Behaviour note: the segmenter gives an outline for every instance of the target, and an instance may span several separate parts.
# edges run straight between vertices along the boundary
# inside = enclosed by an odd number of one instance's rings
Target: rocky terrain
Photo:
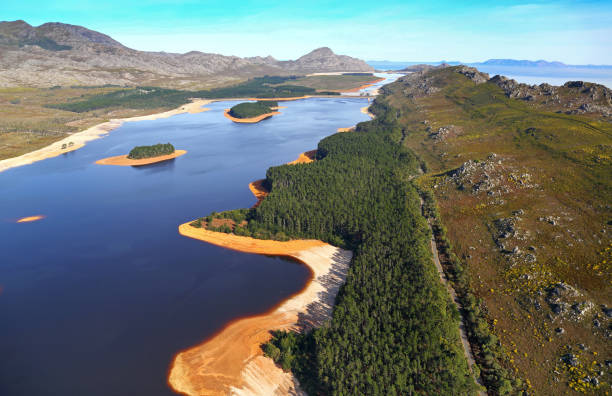
[[[590,113],[596,116],[612,117],[612,90],[603,85],[599,84],[581,81],[568,81],[562,86],[555,86],[545,83],[538,85],[532,85],[521,83],[501,75],[490,76],[486,73],[480,72],[476,68],[467,66],[458,66],[453,70],[464,75],[477,84],[490,82],[500,87],[508,98],[524,100],[558,113],[573,114],[586,114]],[[404,69],[403,71],[412,73],[402,79],[408,87],[404,90],[408,96],[419,97],[431,95],[439,91],[432,76],[426,75],[428,71],[450,67],[447,63],[438,66],[422,65],[415,65]]]
[[[347,56],[334,54],[330,48],[320,48],[293,61],[279,61],[270,56],[244,58],[192,51],[184,54],[140,51],[129,48],[108,36],[79,26],[57,23],[48,23],[35,27],[21,20],[9,22],[0,22],[0,87],[21,86],[48,87],[59,85],[150,85],[179,88],[188,88],[214,86],[254,76],[300,74],[333,71],[370,72],[374,69],[361,60]]]
[[[610,209],[611,129],[611,91],[602,85],[579,81],[568,82],[562,86],[521,84],[501,76],[492,77],[469,66],[448,66],[413,72],[382,89],[396,108],[399,128],[397,138],[420,156],[424,174],[416,180],[435,195],[451,251],[448,256],[463,264],[450,269],[460,274],[465,270],[473,294],[479,302],[477,312],[483,312],[496,342],[504,351],[495,356],[488,345],[469,333],[478,334],[479,328],[468,330],[478,362],[484,370],[496,356],[498,364],[521,379],[523,394],[607,394],[612,382],[612,360],[609,344],[612,333],[611,272],[612,252]]]

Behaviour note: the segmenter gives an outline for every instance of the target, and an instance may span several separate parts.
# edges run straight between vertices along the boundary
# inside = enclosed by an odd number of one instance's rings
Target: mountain
[[[97,85],[108,84],[131,85],[154,85],[180,88],[213,86],[255,76],[299,74],[336,71],[369,72],[375,70],[361,60],[343,55],[337,55],[327,47],[317,49],[294,61],[279,61],[270,56],[244,58],[192,51],[184,54],[140,51],[126,47],[119,42],[104,34],[79,26],[60,23],[48,23],[35,27],[21,20],[9,22],[0,22],[0,86],[34,86],[45,87],[57,85]]]
[[[558,68],[567,67],[569,66],[561,62],[556,61],[550,62],[543,60],[532,61],[528,60],[501,59],[500,59],[491,59],[477,64],[484,65],[498,66],[521,67],[554,67]]]

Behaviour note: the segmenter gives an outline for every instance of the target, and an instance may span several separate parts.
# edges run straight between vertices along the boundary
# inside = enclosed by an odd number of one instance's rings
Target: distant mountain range
[[[564,63],[556,61],[551,61],[539,60],[535,61],[527,60],[503,59],[490,59],[483,62],[465,63],[457,61],[423,62],[405,62],[383,61],[368,61],[369,64],[377,68],[384,68],[385,65],[403,65],[407,66],[422,65],[431,65],[433,66],[443,64],[454,66],[463,64],[475,67],[486,66],[520,68],[576,68],[599,69],[603,69],[612,68],[612,65],[568,65]]]
[[[227,83],[244,78],[266,75],[284,75],[339,71],[370,72],[375,69],[361,60],[343,55],[337,55],[327,47],[319,48],[295,60],[280,61],[270,56],[244,58],[192,51],[184,54],[140,51],[129,48],[106,35],[80,26],[58,23],[48,23],[35,27],[21,20],[9,22],[0,22],[0,86],[32,86],[47,87],[57,85],[100,85],[107,84],[130,85],[152,85],[181,88],[200,88]]]

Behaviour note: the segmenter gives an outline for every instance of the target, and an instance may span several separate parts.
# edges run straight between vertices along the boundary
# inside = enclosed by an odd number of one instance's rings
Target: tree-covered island
[[[173,154],[175,151],[174,145],[167,143],[165,144],[158,144],[147,146],[137,146],[132,149],[129,153],[127,157],[129,159],[140,159],[156,157],[160,156]]]

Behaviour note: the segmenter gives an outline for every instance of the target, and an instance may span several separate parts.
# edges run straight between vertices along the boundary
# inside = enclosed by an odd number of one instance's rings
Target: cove
[[[166,382],[169,363],[178,351],[199,343],[236,318],[265,312],[304,287],[310,275],[306,267],[284,259],[236,252],[185,238],[176,233],[176,226],[202,213],[252,206],[255,202],[247,184],[265,176],[266,168],[295,160],[302,152],[316,148],[318,141],[341,127],[370,119],[358,110],[365,105],[363,99],[310,99],[284,103],[282,114],[254,125],[235,124],[223,116],[223,110],[236,102],[217,102],[207,105],[211,111],[151,121],[130,122],[74,152],[0,173],[0,236],[2,240],[0,268],[0,394],[15,395],[85,394],[90,395],[173,395]],[[176,159],[144,167],[112,167],[96,165],[95,160],[127,153],[132,147],[163,142],[188,150],[187,154]],[[44,215],[38,222],[16,223],[17,219],[34,215]]]

